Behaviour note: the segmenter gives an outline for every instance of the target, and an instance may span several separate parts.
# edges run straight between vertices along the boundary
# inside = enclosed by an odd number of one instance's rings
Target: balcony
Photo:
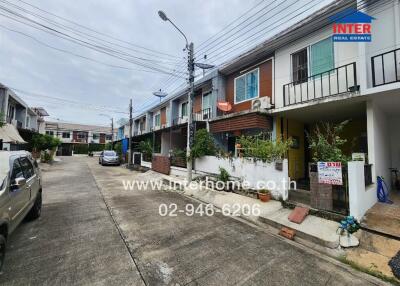
[[[208,109],[204,109],[199,112],[193,113],[193,121],[196,122],[201,121],[205,121],[211,119],[212,113],[211,108],[206,108]],[[188,121],[188,116],[181,116],[174,118],[172,121],[172,126],[176,126],[182,124],[186,124]]]
[[[193,114],[193,120],[196,121],[206,121],[210,119],[211,119],[212,111],[211,113],[211,108],[208,108],[204,109],[199,112]]]
[[[302,81],[292,82],[283,86],[283,98],[284,106],[288,106],[296,104],[304,103],[346,93],[356,92],[360,89],[357,83],[356,62],[352,63],[335,68],[322,73],[313,75]]]
[[[372,83],[373,87],[375,87],[393,83],[400,82],[400,48],[394,50],[377,55],[371,58],[372,79]]]

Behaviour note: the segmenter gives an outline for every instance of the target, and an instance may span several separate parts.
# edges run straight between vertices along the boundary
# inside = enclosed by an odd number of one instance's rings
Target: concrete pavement
[[[85,160],[71,157],[66,157],[59,162],[43,170],[43,206],[42,215],[39,220],[22,223],[9,239],[5,263],[0,280],[0,285],[143,285],[141,278],[118,231],[115,226],[96,186]]]
[[[283,239],[245,222],[218,214],[209,217],[205,216],[179,214],[174,217],[159,216],[159,204],[176,204],[179,210],[192,203],[196,207],[200,204],[176,192],[157,191],[149,189],[145,191],[134,190],[124,190],[122,180],[145,180],[157,178],[155,172],[140,173],[117,167],[103,167],[97,164],[97,158],[63,157],[62,161],[44,170],[44,203],[42,217],[35,222],[24,222],[10,238],[4,271],[0,278],[0,285],[283,285],[384,285],[385,283],[362,273],[354,271],[347,266],[294,243]]]
[[[179,211],[183,209],[190,203],[196,207],[200,204],[176,192],[145,190],[124,190],[122,180],[136,180],[140,181],[156,179],[158,175],[151,171],[144,173],[133,172],[125,169],[99,166],[96,161],[88,159],[88,163],[111,212],[120,229],[144,279],[148,285],[366,285],[384,285],[385,283],[365,274],[352,270],[347,266],[320,254],[278,237],[241,221],[218,214],[209,217],[196,215],[190,216],[178,212],[174,217],[164,217],[159,215],[159,204],[176,204]]]

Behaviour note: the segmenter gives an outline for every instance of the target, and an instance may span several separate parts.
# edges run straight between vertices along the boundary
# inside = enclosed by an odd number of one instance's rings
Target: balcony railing
[[[283,86],[283,98],[284,106],[288,106],[296,104],[303,103],[328,97],[350,92],[355,92],[359,90],[359,87],[357,83],[356,63],[354,62],[349,64],[332,69],[322,73],[313,75],[304,80],[290,83]]]
[[[200,111],[201,112],[194,113],[193,118],[194,121],[205,121],[211,119],[212,111],[211,113],[211,108],[207,108]]]
[[[375,87],[396,82],[400,82],[400,48],[394,50],[377,55],[371,58],[372,80],[373,87]]]
[[[207,108],[193,114],[193,121],[205,121],[211,119],[212,115],[212,113],[211,108]],[[189,116],[181,116],[174,118],[172,121],[172,126],[174,126],[187,123],[188,117]]]

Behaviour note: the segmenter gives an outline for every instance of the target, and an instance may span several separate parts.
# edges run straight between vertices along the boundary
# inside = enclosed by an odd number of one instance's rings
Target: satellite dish
[[[162,91],[161,92],[161,88],[159,91],[153,92],[153,95],[159,98],[161,102],[161,99],[167,96],[167,93]]]

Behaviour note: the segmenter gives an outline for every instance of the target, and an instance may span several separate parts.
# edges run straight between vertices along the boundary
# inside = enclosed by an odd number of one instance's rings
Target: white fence
[[[231,177],[236,177],[243,181],[247,181],[251,189],[269,189],[275,198],[281,198],[285,200],[288,198],[288,188],[289,184],[288,165],[287,159],[283,160],[282,165],[282,171],[276,169],[275,163],[267,163],[260,161],[254,161],[253,159],[241,158],[219,158],[212,156],[205,156],[195,160],[195,171],[207,174],[219,174],[220,172],[219,167],[223,168],[228,172]]]

